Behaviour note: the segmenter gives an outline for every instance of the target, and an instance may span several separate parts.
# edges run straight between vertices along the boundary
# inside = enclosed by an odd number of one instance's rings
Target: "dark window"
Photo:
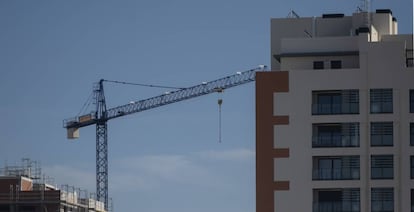
[[[360,177],[360,160],[359,156],[343,156],[339,157],[314,157],[313,162],[313,180],[358,180]]]
[[[331,62],[331,69],[341,69],[342,67],[342,61],[338,60],[334,60],[332,61]]]
[[[411,189],[411,212],[414,212],[414,189]]]
[[[346,189],[337,189],[315,190],[313,192],[313,212],[360,212],[360,193],[359,189],[355,188],[348,188]]]
[[[18,211],[21,212],[29,212],[38,211],[35,209],[39,209],[35,206],[18,206]]]
[[[372,122],[371,125],[371,146],[393,146],[393,122]]]
[[[410,175],[411,179],[414,179],[414,156],[410,156]]]
[[[392,113],[393,111],[393,93],[392,89],[371,89],[370,92],[370,112],[374,114],[377,113]]]
[[[393,155],[372,155],[371,158],[371,179],[393,179]]]
[[[329,124],[323,123],[325,124],[313,124],[312,147],[316,148],[321,147],[359,147],[359,123],[339,123]]]
[[[314,61],[313,64],[313,69],[324,69],[324,61]]]
[[[414,90],[410,90],[410,113],[414,113]]]
[[[321,115],[344,114],[359,114],[359,90],[337,90],[333,91],[312,91],[312,115]]]
[[[406,66],[409,67],[413,67],[413,50],[411,49],[407,49],[406,52]]]
[[[371,212],[393,212],[394,210],[394,195],[393,188],[372,188],[371,191]]]
[[[9,205],[0,205],[0,211],[8,211],[6,212],[11,211],[13,210],[11,210]]]
[[[413,146],[414,146],[414,123],[410,123],[410,145]]]
[[[414,67],[414,62],[413,58],[408,58],[407,57],[406,62],[407,67]]]

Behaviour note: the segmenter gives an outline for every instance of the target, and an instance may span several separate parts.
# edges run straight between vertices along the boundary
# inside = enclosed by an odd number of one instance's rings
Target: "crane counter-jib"
[[[64,120],[63,123],[63,127],[66,128],[79,128],[95,124],[96,123],[96,119],[94,113],[89,113],[91,114],[87,114]]]
[[[79,128],[87,126],[96,124],[97,122],[97,120],[95,119],[93,114],[86,114],[81,116],[65,120],[64,121],[63,125],[67,130],[67,138],[72,139],[78,138],[79,136]]]

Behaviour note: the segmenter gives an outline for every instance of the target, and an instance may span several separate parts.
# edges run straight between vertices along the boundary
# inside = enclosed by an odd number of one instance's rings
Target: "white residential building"
[[[296,18],[277,18],[271,20],[271,72],[258,73],[256,77],[256,176],[257,186],[256,196],[257,212],[389,212],[393,211],[404,212],[414,211],[414,92],[413,35],[399,35],[397,21],[390,10],[378,10],[371,13],[362,12],[347,16],[340,14],[327,14],[320,17]]]

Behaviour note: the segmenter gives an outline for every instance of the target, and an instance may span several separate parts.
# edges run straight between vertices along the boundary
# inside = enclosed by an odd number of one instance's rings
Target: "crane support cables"
[[[205,95],[250,82],[255,80],[255,73],[258,71],[264,71],[266,67],[261,65],[260,67],[242,72],[237,72],[236,74],[208,82],[204,82],[198,85],[169,92],[161,95],[138,101],[108,109],[104,118],[106,120],[108,120],[134,113],[150,109],[199,96]],[[79,128],[95,124],[100,120],[96,116],[96,112],[91,112],[93,113],[86,114],[69,119],[64,120],[63,127],[68,129],[73,128]]]

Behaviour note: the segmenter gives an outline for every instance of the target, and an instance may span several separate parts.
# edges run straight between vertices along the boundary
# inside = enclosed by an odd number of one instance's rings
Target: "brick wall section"
[[[0,178],[0,193],[8,193],[10,192],[10,188],[11,184],[13,187],[13,191],[16,191],[17,187],[20,191],[31,191],[33,188],[33,183],[30,179],[22,177],[14,177],[10,176],[12,177],[4,177]]]
[[[289,116],[273,116],[273,98],[275,92],[289,92],[289,76],[287,71],[274,71],[270,72],[260,72],[256,73],[256,212],[274,212],[274,191],[279,190],[289,190],[289,181],[274,181],[274,158],[284,158],[289,157],[289,149],[285,148],[274,148],[274,125],[289,124]]]
[[[20,187],[21,186],[20,190],[23,191],[29,191],[33,190],[33,182],[30,180],[23,178],[21,179],[21,183]]]

